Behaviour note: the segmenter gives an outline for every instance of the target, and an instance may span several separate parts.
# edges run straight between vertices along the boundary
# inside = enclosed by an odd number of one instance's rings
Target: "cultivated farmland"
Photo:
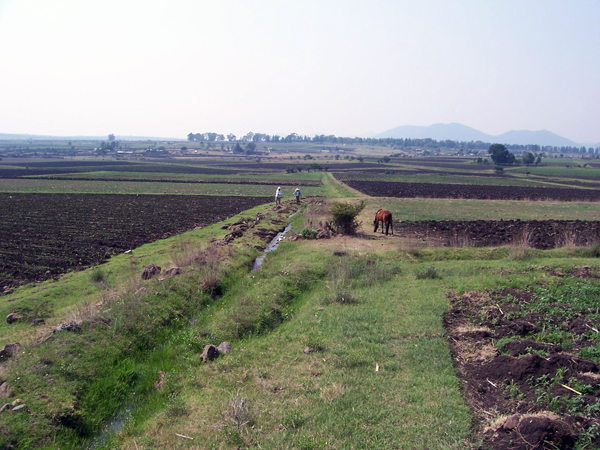
[[[18,285],[30,281],[41,281],[73,269],[79,269],[104,262],[112,255],[136,248],[140,245],[224,220],[231,216],[269,200],[263,197],[168,196],[161,195],[27,194],[0,194],[0,286]]]

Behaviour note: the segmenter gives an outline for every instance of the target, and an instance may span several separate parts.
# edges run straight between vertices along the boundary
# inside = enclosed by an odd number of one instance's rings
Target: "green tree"
[[[245,151],[247,155],[254,153],[254,152],[256,148],[256,144],[253,142],[249,142],[246,147],[246,149]]]
[[[109,134],[108,137],[108,141],[115,141],[115,135],[113,134]]]
[[[495,164],[513,164],[516,159],[514,155],[502,144],[493,144],[489,147],[488,152],[491,156],[491,157]]]
[[[524,154],[522,158],[522,162],[527,165],[532,164],[535,162],[535,157],[533,153],[532,152],[528,152]]]

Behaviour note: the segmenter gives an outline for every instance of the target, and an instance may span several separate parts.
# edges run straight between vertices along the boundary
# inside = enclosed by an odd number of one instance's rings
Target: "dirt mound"
[[[442,221],[427,220],[415,222],[394,222],[394,231],[401,236],[423,239],[432,239],[446,246],[470,246],[474,247],[485,246],[499,246],[526,242],[528,246],[539,249],[549,249],[568,244],[584,246],[600,241],[600,222],[596,221],[562,220],[528,221],[515,220],[499,221]]]

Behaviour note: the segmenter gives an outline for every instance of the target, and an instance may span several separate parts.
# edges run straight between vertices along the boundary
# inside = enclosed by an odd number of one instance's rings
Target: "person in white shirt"
[[[281,187],[278,187],[275,196],[275,205],[280,205],[281,201],[282,194]]]
[[[297,204],[301,204],[300,203],[301,192],[299,188],[296,188],[295,192],[294,190],[294,195],[296,198],[296,200]]]

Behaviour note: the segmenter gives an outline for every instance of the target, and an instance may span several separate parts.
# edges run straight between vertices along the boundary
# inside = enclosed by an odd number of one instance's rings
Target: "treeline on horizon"
[[[191,142],[234,142],[238,141],[260,143],[308,143],[319,144],[387,146],[394,149],[419,147],[429,149],[487,150],[494,143],[478,141],[436,140],[431,138],[416,139],[406,138],[383,138],[341,137],[333,135],[317,135],[313,137],[292,133],[286,136],[273,135],[251,132],[239,137],[231,133],[226,135],[210,132],[205,133],[189,133],[186,138]],[[556,153],[600,154],[600,148],[567,146],[543,146],[530,144],[526,145],[516,144],[504,144],[507,149],[511,150]]]

